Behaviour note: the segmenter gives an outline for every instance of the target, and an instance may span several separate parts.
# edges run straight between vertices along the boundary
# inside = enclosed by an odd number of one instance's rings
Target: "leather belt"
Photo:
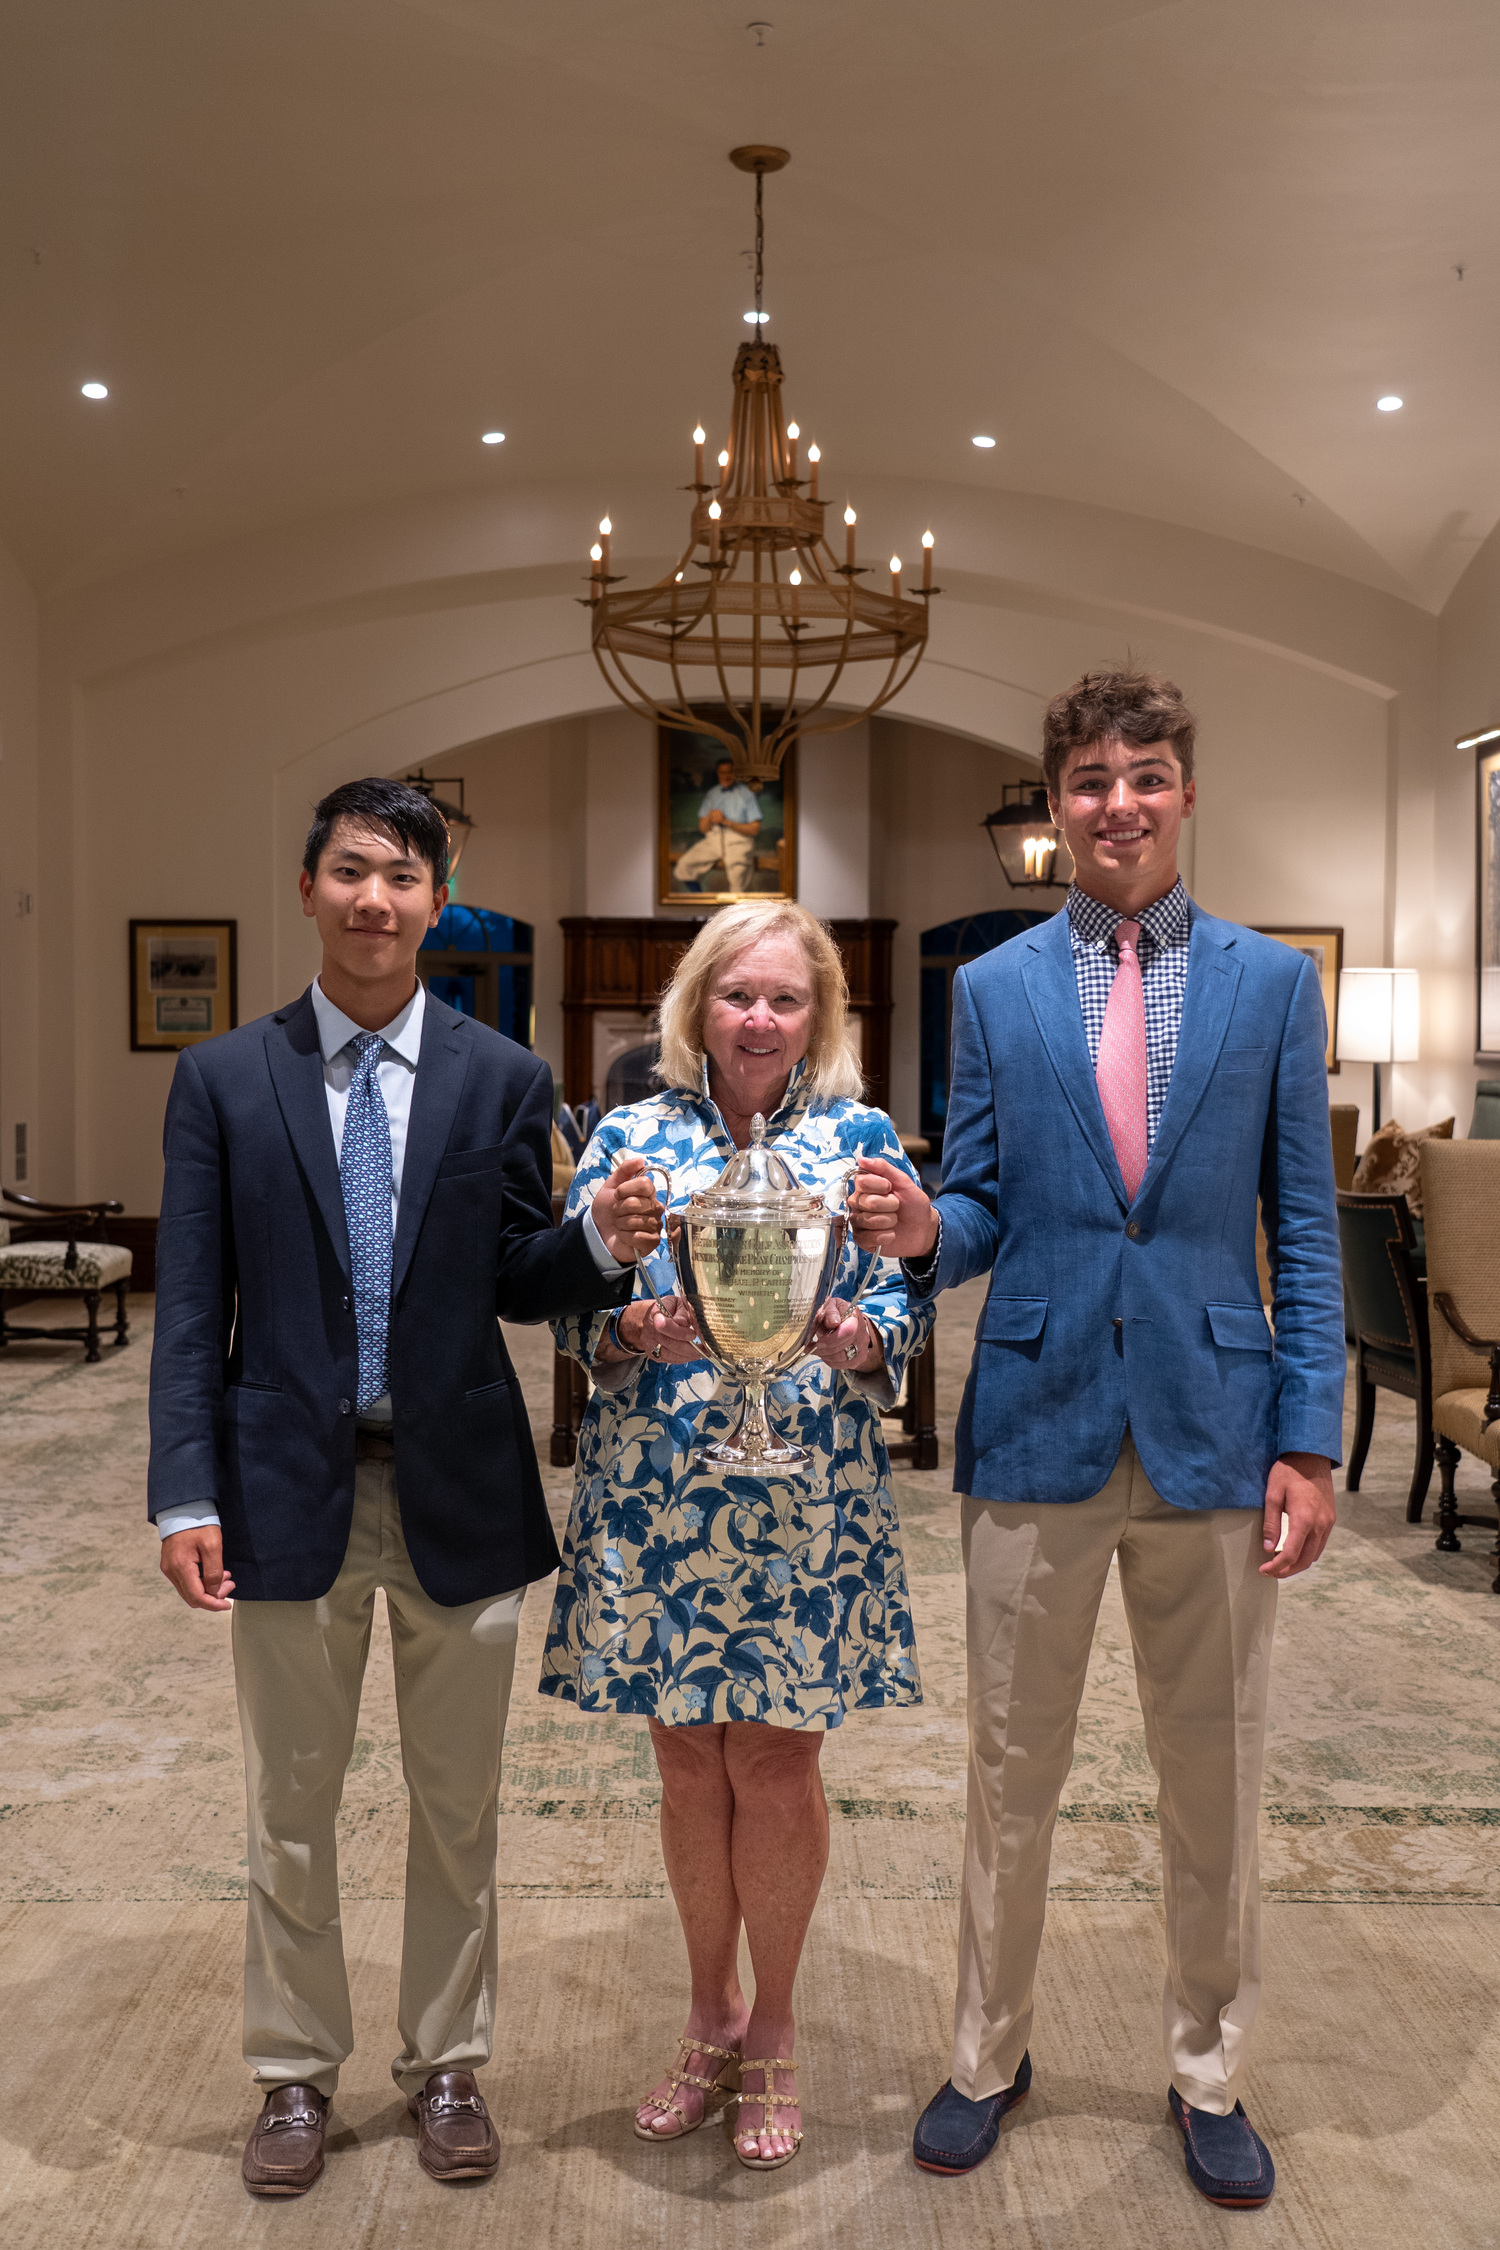
[[[395,1458],[395,1443],[393,1434],[385,1432],[362,1428],[356,1430],[356,1461],[389,1461]]]

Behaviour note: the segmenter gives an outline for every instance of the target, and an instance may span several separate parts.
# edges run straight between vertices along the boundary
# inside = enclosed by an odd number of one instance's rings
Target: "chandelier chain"
[[[763,264],[764,231],[763,220],[763,191],[764,173],[758,169],[756,173],[755,285],[756,330],[758,335],[762,326]]]

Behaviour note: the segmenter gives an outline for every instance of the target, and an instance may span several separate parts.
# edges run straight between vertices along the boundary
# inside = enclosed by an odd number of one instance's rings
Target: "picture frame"
[[[1476,999],[1475,1062],[1483,1064],[1500,1064],[1500,731],[1490,729],[1476,740],[1476,882],[1475,905],[1476,957]]]
[[[129,923],[130,1043],[131,1052],[176,1052],[237,1026],[237,920],[179,919],[132,919]]]
[[[657,904],[664,906],[710,907],[746,897],[795,899],[797,887],[797,744],[788,749],[776,780],[747,781],[721,740],[711,733],[658,727],[658,841]],[[759,823],[753,836],[743,833],[750,823],[714,822],[721,835],[701,831],[699,806],[727,779],[730,792],[749,790],[756,801]],[[749,813],[749,806],[731,806],[730,811]],[[719,770],[726,765],[735,769],[727,778]],[[709,857],[717,843],[718,858]]]
[[[1328,1075],[1339,1075],[1341,1066],[1337,1058],[1338,1005],[1343,952],[1344,931],[1342,926],[1318,928],[1271,925],[1252,925],[1258,933],[1273,938],[1312,959],[1320,979],[1327,1029],[1326,1068]]]

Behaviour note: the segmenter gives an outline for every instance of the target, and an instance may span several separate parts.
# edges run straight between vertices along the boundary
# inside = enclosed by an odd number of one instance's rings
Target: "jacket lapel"
[[[422,1037],[405,1148],[393,1258],[392,1293],[395,1298],[403,1284],[452,1126],[473,1049],[473,1035],[465,1018],[429,994],[425,1003]]]
[[[1167,1164],[1204,1095],[1226,1035],[1244,965],[1236,956],[1234,929],[1194,907],[1181,1024],[1169,1088],[1142,1190],[1151,1185]]]
[[[289,1009],[276,1013],[266,1033],[266,1047],[274,1089],[293,1148],[314,1195],[345,1277],[350,1274],[351,1264],[346,1222],[316,1020],[309,991]]]
[[[1065,906],[1030,939],[1034,956],[1022,972],[1023,987],[1050,1060],[1079,1125],[1122,1209],[1128,1202],[1121,1173],[1102,1110],[1084,1028],[1073,963],[1068,913]]]

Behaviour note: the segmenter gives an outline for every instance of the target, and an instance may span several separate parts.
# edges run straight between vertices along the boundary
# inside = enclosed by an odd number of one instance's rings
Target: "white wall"
[[[42,618],[43,926],[35,973],[50,1187],[121,1193],[134,1211],[156,1208],[160,1118],[172,1061],[128,1053],[125,929],[131,915],[236,915],[240,924],[242,1021],[299,990],[317,959],[294,884],[310,804],[333,783],[367,772],[462,771],[481,823],[464,867],[464,895],[533,919],[539,937],[539,1044],[556,1061],[560,913],[653,911],[656,804],[650,729],[609,702],[572,596],[593,501],[560,486],[513,495],[503,509],[462,496],[326,519],[100,584],[47,605]],[[1371,588],[1196,532],[1031,496],[873,483],[860,502],[874,550],[909,518],[937,524],[941,583],[929,653],[910,686],[878,722],[807,745],[802,764],[802,896],[827,915],[895,914],[907,950],[919,929],[994,896],[1000,879],[975,824],[999,797],[993,784],[1037,752],[1043,700],[1084,666],[1131,652],[1172,672],[1201,715],[1203,803],[1195,839],[1194,889],[1210,908],[1257,921],[1342,921],[1353,959],[1388,960],[1391,946],[1422,946],[1454,976],[1450,867],[1439,884],[1418,830],[1440,750],[1435,695],[1436,620]],[[679,523],[676,494],[611,486],[618,564],[637,580],[664,567]],[[1420,1110],[1469,1067],[1446,1017],[1402,1099]],[[915,1110],[915,1012],[902,999],[896,1108]],[[1332,1087],[1366,1100],[1367,1071]]]
[[[1414,899],[1405,938],[1412,958],[1423,963],[1424,1042],[1454,1057],[1428,1110],[1433,1117],[1457,1110],[1459,1132],[1466,1130],[1478,1077],[1500,1075],[1495,1065],[1475,1066],[1475,751],[1457,749],[1457,742],[1500,724],[1500,532],[1489,537],[1449,599],[1441,619],[1441,715],[1434,755],[1427,770],[1410,776],[1399,806],[1397,833]]]

